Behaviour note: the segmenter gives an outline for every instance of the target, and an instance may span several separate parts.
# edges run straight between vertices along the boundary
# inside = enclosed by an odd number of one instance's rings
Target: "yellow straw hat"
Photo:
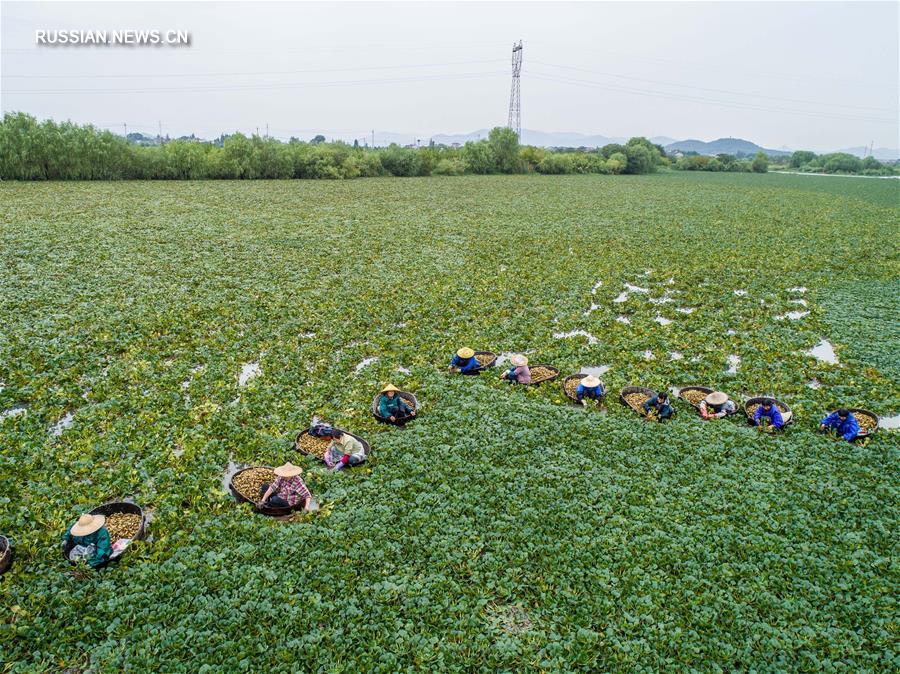
[[[302,467],[293,464],[289,462],[285,463],[285,464],[274,469],[274,473],[277,477],[288,478],[294,477],[300,475],[303,471]]]
[[[599,378],[593,375],[588,375],[582,379],[580,383],[584,386],[590,388],[595,387],[600,385],[601,383]]]
[[[381,391],[381,393],[385,393],[393,391],[394,392],[400,392],[400,389],[399,389],[392,384],[387,384]]]
[[[510,358],[510,362],[514,365],[518,367],[524,366],[528,365],[528,358],[523,355],[518,354],[514,355]]]
[[[463,359],[468,359],[474,356],[474,350],[468,347],[461,347],[457,352],[458,356]]]
[[[71,534],[74,536],[85,536],[93,533],[102,528],[105,524],[106,518],[102,515],[83,514],[79,518],[76,524],[71,527]]]
[[[725,403],[728,401],[728,397],[726,393],[718,391],[716,391],[707,395],[705,399],[705,403],[712,405],[720,405]]]

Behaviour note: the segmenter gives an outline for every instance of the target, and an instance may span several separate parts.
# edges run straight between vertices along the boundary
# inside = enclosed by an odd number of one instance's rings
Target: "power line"
[[[412,77],[383,78],[360,80],[351,80],[324,82],[299,82],[264,84],[228,85],[173,87],[152,87],[121,89],[77,88],[67,89],[3,89],[2,93],[23,95],[28,94],[128,94],[157,93],[190,93],[233,92],[275,89],[294,89],[298,87],[316,88],[353,85],[386,84],[492,77],[507,74],[502,71],[486,71],[482,72],[438,75],[427,75]]]
[[[428,64],[415,64],[372,66],[361,66],[342,68],[291,70],[242,72],[194,73],[156,74],[97,74],[85,75],[79,74],[57,75],[5,75],[3,79],[113,79],[170,78],[221,77],[308,74],[342,72],[353,72],[365,70],[409,69],[447,67],[451,66],[506,62],[505,59],[487,59],[483,60],[461,61],[444,63]]]
[[[875,122],[889,124],[896,124],[896,120],[891,120],[836,113],[806,111],[757,105],[737,102],[723,101],[702,97],[645,89],[612,85],[605,83],[583,80],[552,74],[530,72],[530,77],[545,81],[582,86],[599,89],[667,99],[697,102],[741,109],[765,111],[814,117]]]
[[[817,105],[889,112],[896,112],[898,108],[883,108],[871,106],[861,106],[849,104],[835,103],[778,97],[755,93],[696,86],[638,77],[620,75],[615,73],[604,72],[564,65],[548,63],[540,61],[533,61],[533,63],[553,68],[557,68],[628,80],[644,82],[661,85],[692,89],[703,91],[761,98],[778,101]]]
[[[392,43],[366,44],[354,43],[353,48],[361,50],[426,51],[430,52],[446,50],[456,51],[462,49],[467,51],[484,50],[495,50],[502,45],[496,43],[476,42],[455,42],[451,44],[403,45]],[[347,45],[305,45],[297,48],[261,49],[217,49],[206,46],[191,52],[204,55],[217,54],[221,55],[232,54],[242,56],[257,54],[273,54],[279,56],[289,53],[332,52],[346,52]],[[34,45],[30,47],[0,49],[0,53],[18,53],[28,55],[55,55],[61,53],[53,49],[41,48]]]
[[[668,55],[664,58],[657,58],[638,54],[619,52],[612,50],[579,46],[580,51],[609,55],[621,56],[631,61],[639,60],[650,63],[670,66],[675,63],[713,72],[723,72],[733,78],[737,71],[753,77],[805,82],[812,80],[834,84],[840,84],[858,87],[862,86],[883,89],[889,84],[891,89],[899,88],[896,81],[886,82],[871,82],[857,79],[849,80],[823,77],[812,75],[781,72],[777,74],[762,72],[755,68],[744,68],[740,70],[732,66],[724,67],[717,67],[711,64],[715,60],[699,62],[681,59]],[[530,46],[537,46],[552,47],[555,51],[559,46],[546,43],[535,43],[530,40]]]

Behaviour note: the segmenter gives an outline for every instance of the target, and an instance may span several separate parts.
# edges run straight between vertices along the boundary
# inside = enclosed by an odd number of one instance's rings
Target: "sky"
[[[269,2],[4,2],[0,2],[0,95],[3,111],[22,111],[37,116],[150,134],[216,136],[223,132],[266,133],[276,137],[372,138],[370,134],[390,131],[424,139],[439,133],[461,133],[506,124],[510,92],[512,42],[523,40],[522,126],[529,129],[628,137],[638,135],[709,140],[729,136],[745,138],[771,148],[830,150],[855,146],[898,147],[898,65],[900,61],[900,2],[578,2],[333,3]],[[37,46],[35,30],[109,30],[118,29],[189,30],[190,46]]]

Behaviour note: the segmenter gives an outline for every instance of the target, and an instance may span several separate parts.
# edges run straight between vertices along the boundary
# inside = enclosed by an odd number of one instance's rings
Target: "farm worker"
[[[644,402],[642,406],[646,414],[653,412],[661,421],[669,419],[674,415],[674,411],[669,401],[668,394],[663,391]]]
[[[854,440],[858,436],[860,429],[858,422],[854,415],[847,409],[842,408],[826,416],[820,423],[820,431],[830,430],[835,432],[845,440],[849,442]]]
[[[450,364],[450,368],[457,367],[461,373],[468,373],[477,371],[480,367],[480,364],[475,357],[475,351],[468,347],[463,347],[457,351]]]
[[[416,416],[416,412],[406,403],[402,397],[396,394],[401,390],[390,384],[389,384],[382,389],[378,405],[379,416],[392,422],[402,422],[405,420]]]
[[[303,471],[301,467],[292,464],[289,462],[274,469],[275,479],[271,484],[267,483],[262,484],[260,488],[260,500],[256,505],[261,508],[265,506],[283,508],[294,508],[298,503],[302,503],[305,510],[309,510],[311,502],[311,493],[300,476]]]
[[[718,391],[713,391],[699,404],[701,415],[704,419],[721,418],[736,411],[736,405],[724,392]]]
[[[528,366],[528,360],[526,356],[518,354],[512,356],[510,360],[512,367],[500,377],[512,383],[525,384],[530,384],[532,380],[530,370]]]
[[[772,399],[765,399],[757,409],[754,414],[753,421],[753,426],[760,426],[762,417],[768,418],[770,424],[776,429],[784,427],[784,420],[777,406]]]
[[[324,454],[324,460],[327,466],[335,471],[343,469],[348,465],[353,466],[362,463],[366,457],[364,448],[361,442],[353,436],[338,429],[331,429],[330,433],[331,441]]]
[[[593,375],[588,375],[580,380],[576,390],[576,400],[583,405],[588,404],[584,398],[588,398],[597,401],[601,399],[604,394],[603,388],[599,378]]]
[[[102,515],[83,514],[69,529],[64,536],[64,543],[73,545],[68,554],[69,561],[85,560],[93,568],[103,565],[110,557],[112,553],[112,547],[109,532],[105,526],[106,518]]]

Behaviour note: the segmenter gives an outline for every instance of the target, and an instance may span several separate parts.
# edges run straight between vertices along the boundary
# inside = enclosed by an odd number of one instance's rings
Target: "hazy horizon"
[[[770,148],[829,150],[866,145],[898,148],[899,8],[895,2],[723,3],[191,3],[1,3],[2,33],[2,109],[109,128],[156,135],[161,121],[163,135],[212,137],[233,131],[269,133],[274,136],[369,138],[372,131],[402,133],[424,139],[441,134],[463,134],[506,123],[510,78],[510,49],[514,40],[523,39],[522,114],[524,129],[616,137],[667,136],[675,139],[741,137]],[[110,30],[123,28],[191,31],[190,47],[36,46],[35,30]]]

